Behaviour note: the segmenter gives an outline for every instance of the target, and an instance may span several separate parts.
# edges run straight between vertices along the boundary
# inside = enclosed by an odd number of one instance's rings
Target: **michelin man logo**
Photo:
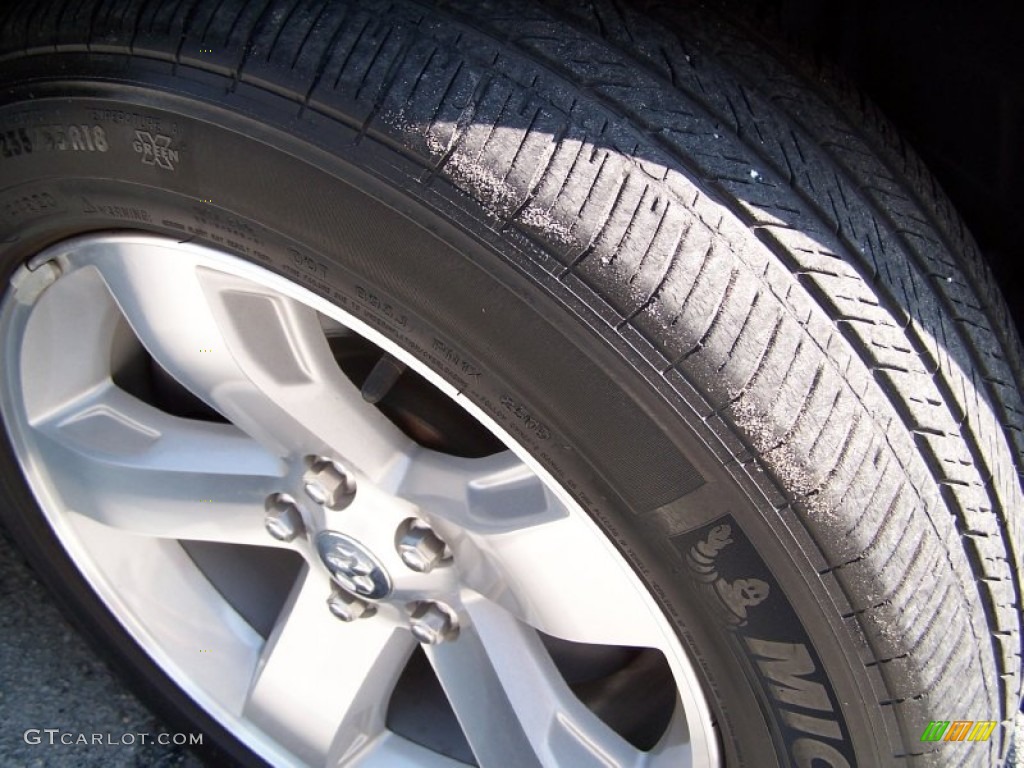
[[[723,524],[712,529],[704,540],[691,547],[686,557],[687,563],[708,598],[713,598],[709,602],[723,609],[720,612],[729,624],[734,627],[742,626],[747,623],[747,609],[763,602],[770,594],[770,585],[761,579],[739,579],[731,582],[720,576],[715,564],[720,553],[733,543],[731,526]]]

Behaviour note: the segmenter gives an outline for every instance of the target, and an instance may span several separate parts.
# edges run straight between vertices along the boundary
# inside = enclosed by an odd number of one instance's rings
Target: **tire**
[[[1022,458],[1024,454],[1021,347],[1001,296],[975,245],[928,172],[872,107],[834,76],[805,68],[740,23],[677,4],[487,2],[167,3],[20,3],[0,11],[0,258],[9,320],[62,284],[60,255],[88,248],[78,238],[107,238],[105,247],[182,247],[181,254],[226,253],[326,301],[474,414],[589,515],[635,573],[693,669],[691,696],[707,707],[714,726],[692,732],[709,743],[694,765],[763,766],[997,766],[1005,762],[1021,697]],[[130,631],[52,520],[55,503],[25,459],[18,334],[4,334],[4,524],[83,629],[161,710],[208,734],[220,760],[289,762],[231,727]],[[932,721],[994,722],[986,740],[927,741]],[[598,592],[578,598],[630,616],[625,606]]]

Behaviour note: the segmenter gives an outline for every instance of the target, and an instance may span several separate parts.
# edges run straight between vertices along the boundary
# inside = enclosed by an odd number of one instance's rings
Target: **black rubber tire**
[[[0,9],[0,264],[4,275],[48,244],[85,230],[134,229],[186,237],[262,262],[361,315],[428,362],[516,435],[587,508],[630,558],[674,621],[701,671],[729,766],[994,766],[1005,760],[1021,695],[1022,458],[1024,454],[1021,348],[1002,299],[973,243],[928,172],[871,107],[832,75],[801,67],[747,28],[675,3],[406,2],[40,1]],[[165,679],[102,611],[42,523],[4,442],[2,520],[91,634],[155,695],[198,722],[240,760],[250,759]],[[987,742],[921,742],[930,720],[998,720]],[[741,602],[721,602],[714,580],[764,582]]]

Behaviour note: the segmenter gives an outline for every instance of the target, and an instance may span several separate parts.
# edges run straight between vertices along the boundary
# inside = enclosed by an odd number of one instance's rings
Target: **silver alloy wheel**
[[[386,710],[391,692],[419,638],[480,765],[711,766],[720,764],[712,719],[687,656],[666,619],[629,565],[591,519],[509,435],[418,360],[364,323],[296,283],[235,257],[190,244],[143,235],[94,235],[52,247],[20,270],[0,310],[4,386],[0,405],[22,468],[49,523],[79,569],[120,623],[174,681],[245,744],[273,764],[459,765],[387,729]],[[367,401],[338,368],[325,337],[325,325],[358,333],[454,399],[510,449],[479,460],[433,452],[415,443]],[[542,642],[540,633],[579,643],[658,649],[670,668],[679,698],[663,735],[651,750],[638,750],[575,697]],[[182,540],[287,548],[304,564],[267,639],[246,622],[186,553]],[[114,384],[113,369],[126,347],[140,343],[164,370],[228,420],[226,424],[168,415]],[[326,605],[332,594],[345,599],[365,576],[365,607],[341,622]],[[346,475],[311,493],[304,489],[326,460]],[[347,493],[343,503],[329,503],[317,492]]]

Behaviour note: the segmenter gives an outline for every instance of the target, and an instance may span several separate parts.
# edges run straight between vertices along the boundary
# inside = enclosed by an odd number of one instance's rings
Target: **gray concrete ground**
[[[44,729],[60,729],[63,734],[104,734],[103,739],[117,742],[129,734],[147,733],[153,736],[168,732],[111,673],[67,623],[4,536],[0,534],[0,764],[6,768],[38,767],[115,768],[123,767],[200,768],[201,762],[187,750],[173,746],[50,744]],[[1016,743],[1024,748],[1024,716],[1018,716]],[[40,744],[26,744],[25,731],[38,728]],[[1024,768],[1024,761],[1015,755],[1006,768]]]

